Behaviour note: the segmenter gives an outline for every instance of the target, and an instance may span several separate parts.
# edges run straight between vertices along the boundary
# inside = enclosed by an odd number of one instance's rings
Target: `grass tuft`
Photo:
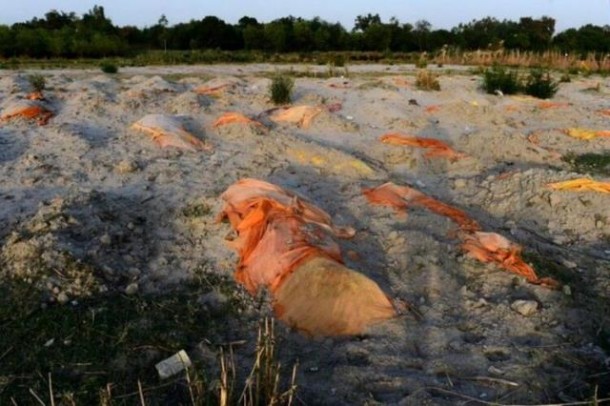
[[[288,104],[291,102],[292,95],[292,91],[294,86],[294,80],[290,77],[282,74],[278,74],[272,78],[272,81],[269,88],[270,96],[273,103],[277,105]]]
[[[437,75],[425,69],[419,71],[417,75],[415,84],[417,88],[421,90],[432,91],[439,91],[441,90],[439,81],[438,80]]]
[[[46,86],[46,79],[43,75],[39,74],[32,74],[27,77],[27,79],[34,92],[38,92],[41,93],[45,90]]]
[[[506,95],[515,94],[521,91],[521,86],[517,71],[509,71],[502,67],[498,66],[495,66],[490,69],[486,69],[483,74],[483,89],[489,94],[496,94],[498,91]]]
[[[604,153],[588,153],[580,155],[577,155],[573,153],[569,153],[563,156],[562,160],[570,165],[572,170],[579,173],[584,173],[594,175],[610,176],[610,152],[606,152]]]
[[[118,73],[118,69],[117,65],[114,64],[109,62],[105,62],[100,65],[102,72],[109,74],[114,74]]]
[[[540,70],[532,70],[527,79],[524,89],[526,94],[541,99],[548,99],[554,96],[558,89],[558,84],[552,80],[549,72],[544,72]]]

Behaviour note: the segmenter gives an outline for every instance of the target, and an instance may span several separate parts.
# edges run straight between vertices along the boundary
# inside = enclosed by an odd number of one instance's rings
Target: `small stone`
[[[504,375],[505,372],[503,370],[492,365],[488,368],[488,372],[493,375],[499,376]]]
[[[139,288],[138,284],[139,283],[135,282],[130,284],[125,288],[125,293],[130,296],[135,294],[138,292]]]
[[[538,308],[538,302],[531,300],[516,300],[510,305],[511,309],[524,316],[530,316],[536,313]]]
[[[132,161],[125,160],[120,162],[116,165],[114,169],[117,173],[122,174],[132,173],[138,170],[139,166],[136,162]]]
[[[575,262],[564,259],[561,260],[561,261],[564,266],[569,269],[573,269],[577,268],[578,265]]]
[[[454,182],[454,188],[458,189],[466,187],[467,183],[465,179],[456,179]]]
[[[111,239],[110,235],[106,233],[100,237],[100,243],[104,245],[108,245],[111,243]]]
[[[563,293],[568,296],[571,296],[572,294],[572,293],[571,289],[569,285],[564,285],[562,288]]]
[[[57,295],[57,299],[58,303],[63,304],[65,304],[70,300],[68,296],[65,292],[61,292]]]
[[[603,228],[604,227],[604,223],[600,220],[597,220],[595,224],[596,228],[599,229]]]
[[[551,207],[555,207],[556,206],[561,202],[561,198],[559,194],[557,193],[551,193],[549,197],[549,203]]]

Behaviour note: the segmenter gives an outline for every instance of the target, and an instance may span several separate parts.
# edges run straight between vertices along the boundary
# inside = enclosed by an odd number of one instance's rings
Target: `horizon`
[[[397,18],[401,24],[425,20],[431,23],[434,30],[455,28],[460,24],[488,17],[504,20],[518,21],[522,17],[540,18],[545,16],[556,20],[555,33],[590,24],[599,26],[610,25],[610,2],[606,0],[590,0],[586,8],[574,0],[540,0],[534,1],[516,0],[508,4],[504,3],[494,4],[489,3],[481,4],[474,0],[464,0],[459,4],[453,3],[448,5],[442,0],[421,1],[415,0],[409,4],[397,5],[391,0],[378,0],[375,11],[363,0],[356,0],[349,3],[337,2],[331,4],[318,0],[311,0],[307,2],[288,3],[275,0],[271,1],[254,0],[245,5],[239,6],[240,0],[226,0],[222,5],[205,5],[193,0],[183,0],[164,5],[158,4],[143,4],[137,1],[129,2],[119,2],[115,0],[93,1],[59,0],[51,7],[34,0],[21,0],[19,8],[9,9],[0,15],[0,24],[7,25],[29,21],[35,18],[43,18],[46,13],[52,10],[69,13],[73,12],[80,17],[96,5],[103,7],[107,18],[116,26],[136,26],[140,28],[154,26],[162,15],[166,16],[170,26],[194,20],[199,20],[207,16],[215,16],[230,24],[236,24],[241,17],[247,16],[255,18],[260,22],[266,23],[279,18],[291,16],[298,18],[311,19],[317,17],[332,23],[339,22],[346,30],[352,30],[357,15],[379,14],[383,22],[388,22],[391,17]],[[141,7],[148,7],[143,13]],[[443,15],[437,11],[442,8]]]

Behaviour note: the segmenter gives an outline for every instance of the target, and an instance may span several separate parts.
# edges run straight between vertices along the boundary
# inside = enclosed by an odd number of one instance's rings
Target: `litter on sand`
[[[311,203],[275,185],[255,179],[243,179],[228,188],[223,194],[224,206],[220,218],[227,218],[238,236],[230,244],[240,255],[235,277],[252,295],[262,288],[268,288],[272,295],[274,312],[278,318],[301,332],[313,336],[333,336],[362,334],[372,325],[396,316],[395,309],[387,296],[373,280],[344,266],[339,246],[332,237],[349,238],[356,234],[352,228],[335,226],[327,213]]]
[[[48,109],[38,100],[19,100],[4,109],[0,117],[0,121],[10,121],[14,119],[22,119],[35,120],[40,125],[46,125],[53,116],[53,113]]]
[[[270,119],[275,122],[283,122],[298,125],[299,127],[306,128],[310,127],[315,117],[324,111],[323,107],[304,105],[300,105],[298,106],[288,107],[276,109],[270,114]]]
[[[603,193],[610,193],[610,182],[601,182],[593,180],[586,178],[580,178],[571,180],[547,184],[550,188],[557,190],[563,190],[586,191],[591,191]]]
[[[371,189],[364,189],[363,193],[371,203],[393,207],[404,214],[409,206],[422,206],[435,213],[449,218],[459,226],[458,236],[462,242],[461,247],[469,256],[486,263],[491,262],[508,271],[525,277],[528,282],[554,288],[558,286],[557,282],[550,278],[539,278],[532,267],[521,258],[521,246],[496,233],[484,232],[480,231],[481,227],[476,221],[468,217],[465,212],[434,199],[413,188],[406,186],[400,186],[390,182]]]
[[[166,379],[171,377],[187,369],[193,365],[188,355],[183,349],[179,351],[170,357],[163,360],[156,364],[155,367],[159,375],[160,379]]]
[[[213,148],[186,130],[179,117],[157,114],[148,114],[132,125],[133,129],[146,133],[162,148],[169,147],[175,147],[192,151],[209,150]]]
[[[457,160],[466,156],[465,155],[454,150],[445,143],[439,140],[430,138],[411,136],[405,135],[398,133],[387,133],[380,137],[381,142],[388,144],[409,146],[428,149],[425,155],[426,158],[439,157],[443,157],[452,160]]]

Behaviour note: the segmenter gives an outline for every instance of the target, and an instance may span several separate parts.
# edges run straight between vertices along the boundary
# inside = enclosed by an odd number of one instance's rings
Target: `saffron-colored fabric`
[[[386,183],[376,188],[364,189],[363,193],[371,203],[394,207],[397,211],[405,212],[409,205],[423,206],[433,212],[447,217],[454,221],[459,227],[458,237],[462,240],[461,248],[470,256],[482,262],[492,262],[506,270],[524,277],[531,283],[543,285],[554,288],[558,286],[557,282],[550,278],[538,278],[534,270],[521,257],[521,247],[498,234],[480,231],[480,226],[476,221],[468,217],[464,211],[450,206],[409,187],[396,185],[392,183]]]
[[[324,111],[324,109],[318,106],[300,105],[298,106],[280,108],[272,112],[270,119],[275,122],[282,122],[294,124],[304,128],[309,128],[315,117]]]
[[[224,126],[224,125],[237,123],[242,124],[253,125],[259,127],[264,128],[263,124],[255,120],[251,119],[240,113],[236,112],[227,112],[222,115],[214,122],[213,126],[216,127]]]
[[[348,238],[354,235],[354,230],[348,227],[338,227],[333,224],[329,215],[318,207],[275,185],[255,179],[243,179],[228,188],[221,196],[225,203],[219,218],[227,218],[238,236],[230,244],[239,255],[235,277],[252,295],[262,288],[268,288],[273,298],[273,304],[277,317],[306,334],[328,336],[362,334],[373,324],[394,317],[395,311],[389,299],[374,282],[365,276],[349,269],[343,265],[339,245],[334,241],[333,236]]]
[[[132,125],[133,129],[146,133],[162,148],[169,147],[175,147],[192,151],[211,150],[210,146],[186,130],[180,120],[173,116],[169,116],[158,114],[151,114],[144,117]]]
[[[565,133],[571,137],[583,140],[591,140],[598,137],[610,137],[610,131],[604,130],[594,130],[582,128],[570,128],[566,130],[565,129]]]
[[[586,178],[579,178],[576,179],[548,184],[549,187],[556,190],[564,190],[587,191],[593,191],[603,193],[610,193],[610,182],[602,182],[596,181]]]
[[[452,160],[456,160],[464,157],[464,154],[455,151],[445,143],[439,140],[430,138],[410,136],[397,133],[387,133],[380,137],[381,142],[394,145],[402,145],[423,148],[428,150],[424,156],[427,158],[438,157],[443,157]]]
[[[0,117],[0,121],[10,121],[16,119],[22,119],[35,120],[40,125],[46,125],[53,116],[53,113],[40,102],[36,100],[21,100],[4,109]]]

